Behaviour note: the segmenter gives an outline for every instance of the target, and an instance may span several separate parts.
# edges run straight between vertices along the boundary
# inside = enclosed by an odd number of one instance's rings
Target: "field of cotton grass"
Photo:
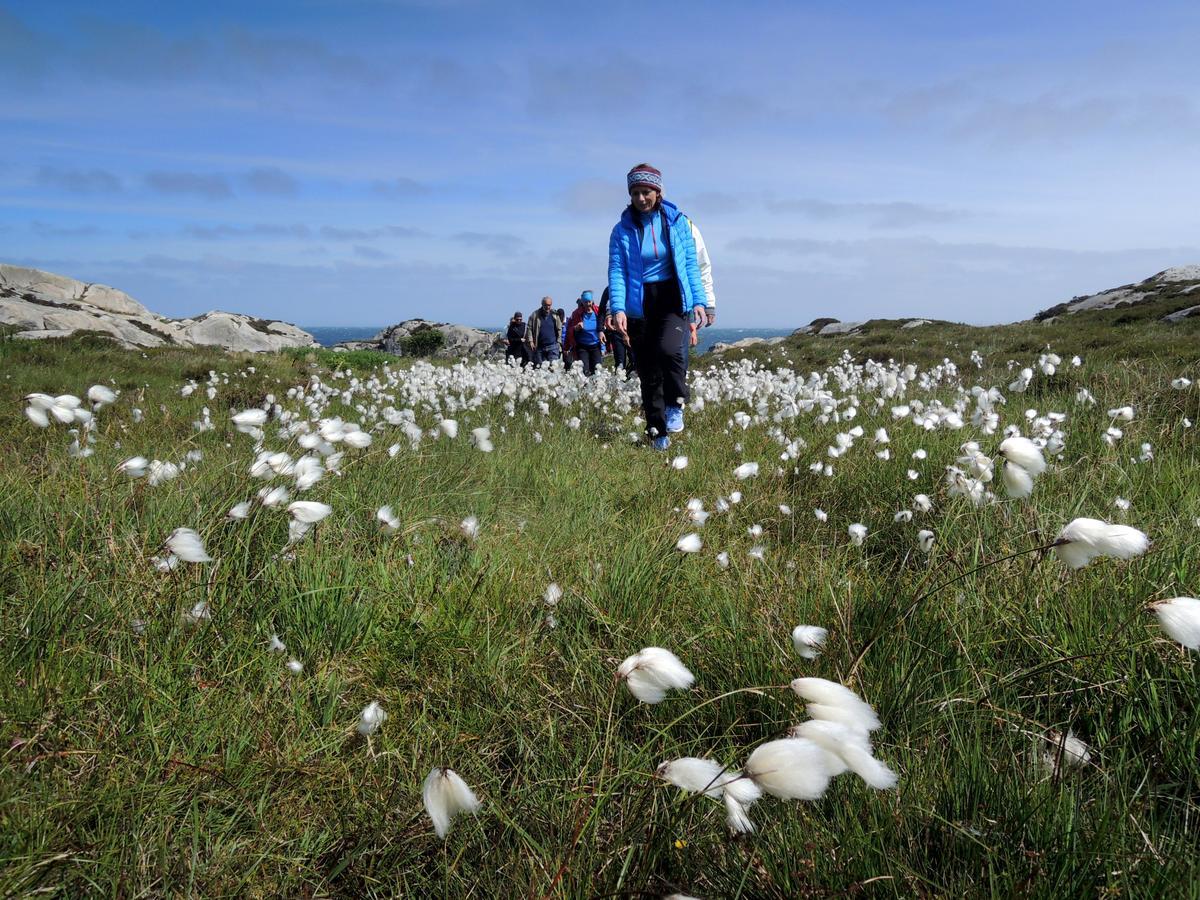
[[[1023,333],[1023,352],[1006,352],[999,330],[883,356],[814,360],[799,344],[738,362],[694,361],[686,430],[663,455],[640,443],[636,388],[611,376],[512,369],[488,361],[436,366],[328,353],[233,357],[199,351],[122,352],[95,340],[1,344],[0,721],[3,743],[0,879],[6,895],[705,897],[1194,895],[1200,783],[1196,603],[1200,579],[1200,340],[1179,339],[1137,359],[1065,329],[1049,347]]]

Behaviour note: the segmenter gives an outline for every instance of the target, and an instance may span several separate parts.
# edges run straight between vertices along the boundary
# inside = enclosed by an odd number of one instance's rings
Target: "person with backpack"
[[[585,376],[591,377],[599,366],[603,355],[603,336],[602,321],[599,316],[595,305],[592,291],[586,290],[581,293],[576,309],[566,326],[568,354],[581,362]]]
[[[647,435],[655,449],[666,450],[670,445],[670,434],[684,429],[683,408],[687,400],[685,345],[690,336],[689,319],[707,302],[690,221],[676,206],[663,198],[662,172],[643,162],[629,171],[626,178],[630,202],[611,232],[609,244],[609,314],[605,324],[632,343],[641,390]]]
[[[529,318],[525,339],[534,367],[559,359],[561,355],[561,344],[563,328],[562,312],[556,313],[553,307],[553,299],[547,296],[542,298],[541,305]]]
[[[511,359],[519,359],[522,369],[529,363],[529,356],[525,341],[527,328],[520,311],[516,311],[509,322],[506,334],[507,344],[506,355],[506,362]]]

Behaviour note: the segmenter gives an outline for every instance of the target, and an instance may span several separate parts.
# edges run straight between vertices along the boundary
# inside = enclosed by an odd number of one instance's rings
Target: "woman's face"
[[[630,195],[632,204],[639,213],[646,213],[652,210],[657,202],[658,192],[652,188],[644,186],[637,186],[631,191]]]

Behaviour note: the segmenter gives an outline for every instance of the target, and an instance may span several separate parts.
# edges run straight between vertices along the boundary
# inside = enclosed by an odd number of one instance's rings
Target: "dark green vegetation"
[[[201,351],[124,352],[99,339],[0,344],[0,776],[0,878],[4,893],[68,896],[659,896],[678,890],[700,897],[897,896],[1196,896],[1200,731],[1196,658],[1164,638],[1145,602],[1200,591],[1200,430],[1181,427],[1184,416],[1200,423],[1200,388],[1172,392],[1171,377],[1200,378],[1198,325],[1117,324],[1118,310],[1069,321],[978,329],[872,323],[859,338],[803,338],[759,356],[808,372],[850,354],[925,364],[952,358],[966,387],[998,385],[1009,397],[1002,422],[1023,424],[1025,408],[1066,412],[1067,452],[1039,482],[1030,503],[1005,501],[980,509],[946,495],[939,474],[976,430],[923,432],[878,413],[863,392],[858,419],[868,435],[829,479],[807,473],[841,426],[801,417],[782,426],[811,445],[796,475],[773,476],[780,449],[762,425],[726,432],[731,413],[754,403],[710,404],[676,445],[692,462],[683,472],[622,439],[602,410],[553,409],[546,418],[527,400],[510,421],[497,400],[459,418],[463,428],[490,424],[497,450],[484,456],[466,441],[427,441],[414,453],[390,429],[306,494],[335,508],[290,562],[276,558],[288,530],[282,510],[258,510],[247,523],[225,523],[225,512],[264,484],[248,477],[252,440],[231,428],[228,415],[344,365],[363,379],[373,360],[331,353],[236,357]],[[847,774],[817,803],[764,800],[750,810],[759,832],[732,841],[719,805],[653,781],[659,761],[688,754],[735,764],[804,715],[786,682],[802,673],[848,682],[878,709],[877,755],[902,774],[898,791],[877,794]],[[1154,540],[1146,557],[1069,572],[1054,559],[1025,555],[967,575],[977,565],[1044,543],[1073,516],[1113,518],[1115,496],[1132,500],[1126,519]],[[22,416],[20,397],[31,391],[81,393],[110,378],[122,396],[100,415],[96,455],[72,460],[63,427],[38,430]],[[612,679],[620,659],[651,643],[672,648],[698,676],[696,689],[649,708]],[[420,783],[432,765],[452,765],[485,803],[439,843],[421,809]],[[158,574],[148,560],[176,526],[197,528],[216,562]],[[672,547],[691,527],[679,511],[690,496],[713,501],[740,487],[746,499],[702,528],[704,553],[684,557]],[[114,466],[133,454],[179,462],[190,448],[205,454],[178,479],[153,488],[115,475]],[[1044,346],[1085,361],[1010,395],[1008,359],[1030,366]],[[1092,748],[1092,763],[1051,774],[1037,758],[1054,752],[1044,736],[1071,729]],[[828,651],[814,663],[798,659],[787,634],[799,622],[829,627]],[[1101,444],[1108,408],[1131,403],[1138,412],[1116,449]],[[378,699],[391,717],[369,743],[354,732],[360,709]],[[935,511],[906,525],[891,519],[920,490],[934,498]],[[274,630],[305,667],[297,677],[265,649]],[[405,526],[398,536],[379,534],[373,513],[390,503]],[[566,590],[548,630],[540,597],[552,578]],[[869,437],[880,424],[892,433],[892,461],[877,461]],[[739,484],[729,474],[744,458],[762,462],[761,477]],[[180,617],[203,598],[214,619],[192,629]],[[849,547],[845,526],[860,520],[871,529],[864,548]],[[915,549],[919,526],[938,534],[930,558]],[[203,393],[209,370],[230,375],[212,400]],[[473,544],[456,527],[473,513],[483,528]],[[209,406],[216,431],[193,431],[202,406]],[[1132,464],[1141,442],[1153,443],[1155,460]],[[1099,398],[1096,407],[1074,401],[1079,384]],[[190,378],[203,386],[187,399],[178,390]],[[763,562],[746,556],[753,542],[767,547]],[[717,550],[730,551],[729,571],[714,564]],[[967,361],[974,348],[987,358],[983,371]]]

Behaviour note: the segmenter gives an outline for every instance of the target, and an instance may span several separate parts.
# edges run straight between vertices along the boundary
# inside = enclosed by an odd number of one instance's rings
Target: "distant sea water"
[[[759,337],[766,338],[789,335],[795,328],[724,328],[714,327],[700,328],[698,350],[705,353],[714,343],[721,342],[729,343],[749,337]],[[312,335],[325,348],[343,341],[360,340],[369,340],[382,330],[383,326],[301,326]],[[501,332],[505,330],[506,326],[477,326],[489,331]]]

